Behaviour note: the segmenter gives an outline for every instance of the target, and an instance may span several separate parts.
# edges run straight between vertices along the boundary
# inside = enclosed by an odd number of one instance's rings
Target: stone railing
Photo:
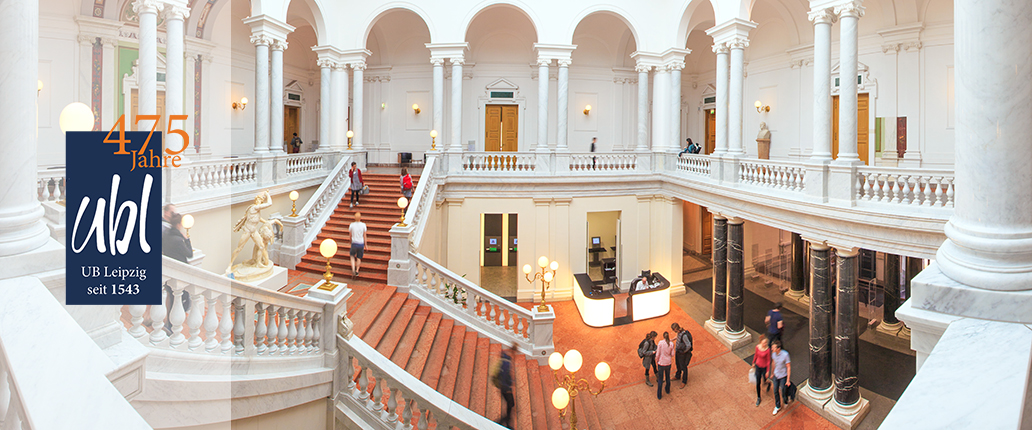
[[[296,154],[290,154],[286,156],[286,172],[288,176],[303,174],[305,173],[324,170],[325,158],[328,153],[300,153]]]
[[[37,197],[40,202],[47,201],[61,201],[65,200],[66,186],[65,166],[52,166],[48,167],[40,166],[37,172]]]
[[[471,172],[498,172],[521,173],[533,173],[537,168],[537,156],[533,153],[493,152],[467,152],[462,154],[462,171]]]
[[[426,226],[425,220],[428,216],[428,212],[433,209],[438,189],[436,168],[438,155],[429,155],[427,158],[411,201],[405,215],[405,223],[415,227],[412,236],[409,241],[409,248],[414,251],[418,250],[421,239]]]
[[[742,159],[739,165],[739,182],[760,187],[799,192],[804,190],[804,180],[806,169],[802,165],[795,163],[767,160]]]
[[[516,342],[523,353],[540,361],[547,358],[554,350],[552,339],[554,313],[550,311],[542,313],[524,308],[500,297],[482,288],[431,260],[417,253],[409,253],[414,264],[415,276],[409,289],[410,293],[450,317],[505,345]]]
[[[23,391],[20,387],[19,377],[9,370],[11,368],[2,339],[0,339],[0,427],[20,430],[38,428],[32,422],[23,404]]]
[[[602,171],[600,172],[621,171],[632,171],[636,169],[637,156],[633,153],[570,153],[569,171],[585,172]]]
[[[209,190],[232,186],[244,186],[257,184],[258,170],[258,157],[245,157],[225,159],[203,160],[191,163],[186,167],[188,171],[188,186],[191,191]]]
[[[298,212],[297,217],[285,216],[280,219],[284,226],[282,240],[275,245],[278,249],[273,253],[273,257],[279,265],[293,269],[300,261],[307,249],[329,219],[350,186],[350,179],[347,173],[352,157],[344,156],[330,171],[321,185]]]
[[[683,172],[692,175],[696,175],[704,177],[710,177],[711,173],[710,168],[710,157],[691,154],[684,154],[677,158],[675,170],[679,172]]]
[[[338,367],[347,370],[339,372],[342,379],[346,374],[346,379],[336,383],[340,390],[335,397],[337,404],[335,412],[336,420],[345,423],[345,427],[370,428],[381,430],[416,429],[424,430],[430,427],[441,429],[504,429],[501,426],[461,405],[427,385],[355,336],[350,336],[347,327],[339,323],[336,340],[340,359]]]
[[[856,178],[857,195],[855,199],[859,202],[876,202],[903,205],[954,208],[954,175],[952,171],[942,170],[882,168],[862,166],[857,169]]]

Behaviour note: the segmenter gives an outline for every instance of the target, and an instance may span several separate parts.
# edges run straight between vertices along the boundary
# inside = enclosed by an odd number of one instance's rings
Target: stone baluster
[[[206,333],[205,348],[206,352],[214,352],[219,345],[216,335],[219,325],[216,305],[218,293],[209,290],[206,292],[207,308],[203,325]]]
[[[181,282],[173,280],[168,283],[173,291],[171,307],[169,314],[169,322],[171,326],[172,334],[169,341],[170,347],[176,348],[183,344],[187,339],[183,334],[183,324],[186,319],[186,315],[183,304],[183,297],[185,285]]]
[[[419,420],[417,424],[417,430],[427,430],[429,424],[428,420],[429,410],[421,410]]]
[[[257,322],[255,334],[256,353],[260,355],[264,354],[268,349],[265,343],[265,337],[268,330],[266,316],[267,310],[263,303],[259,302],[255,305],[257,316]]]
[[[204,316],[205,306],[201,287],[193,285],[187,293],[190,299],[191,307],[186,320],[186,324],[189,329],[189,338],[187,344],[188,350],[195,350],[203,344],[203,341],[200,334]]]
[[[875,174],[871,173],[868,173],[865,178],[864,186],[863,190],[866,200],[870,201],[873,197],[874,192],[872,187],[872,183],[876,184],[875,179]]]
[[[361,400],[366,392],[362,389],[363,385],[359,383],[362,377],[363,372],[365,369],[360,366],[356,372],[354,364],[349,363],[349,386],[352,397],[355,399]]]
[[[278,337],[278,324],[276,311],[276,307],[270,305],[268,308],[266,343],[267,343],[267,354],[271,356],[277,353],[278,349],[277,341]]]
[[[512,333],[516,335],[516,321],[515,314],[512,310],[508,310],[507,312],[509,316],[507,330]]]
[[[381,408],[382,391],[380,387],[382,382],[382,378],[378,376],[377,372],[374,371],[372,367],[367,367],[369,376],[368,384],[372,385],[372,390],[371,394],[367,392],[369,387],[365,390],[362,390],[367,393],[363,397],[366,401],[366,408],[371,411],[376,411]]]
[[[397,401],[396,397],[397,393],[397,389],[393,394],[386,380],[382,380],[378,385],[382,385],[384,393],[387,398],[386,408],[381,411],[381,420],[391,424],[397,423],[397,415],[396,413]]]
[[[910,204],[914,201],[919,200],[915,192],[912,200],[911,196],[910,179],[913,175],[906,175],[902,176],[903,182],[901,193],[902,194],[901,199],[901,204]]]
[[[865,176],[859,173],[856,177],[856,189],[857,191],[856,196],[856,200],[860,200],[864,198],[865,191],[864,186],[864,181],[861,179]]]
[[[945,207],[952,208],[954,207],[954,189],[953,184],[954,178],[947,178],[947,188],[946,195],[947,199]]]
[[[895,203],[900,203],[901,199],[901,188],[899,183],[902,176],[897,175],[892,181],[891,193],[892,197],[890,203],[897,204]]]
[[[518,337],[526,337],[524,334],[525,325],[524,322],[524,318],[518,316],[517,321],[517,329],[516,334],[517,332]]]
[[[288,328],[287,327],[290,316],[285,307],[280,306],[278,311],[279,317],[279,326],[277,331],[278,337],[278,350],[281,355],[285,355],[289,352],[287,345]]]
[[[320,324],[322,316],[321,314],[315,314],[313,321],[313,335],[311,347],[311,352],[317,352],[320,350],[321,344],[320,345],[321,333]]]
[[[496,311],[496,305],[493,303],[489,302],[488,307],[489,305],[489,317],[488,321],[493,325],[497,325],[498,323],[498,315]]]
[[[403,408],[401,417],[402,419],[400,424],[397,428],[397,430],[410,430],[413,428],[412,423],[412,410],[416,408],[414,399],[407,399],[404,407]]]
[[[884,202],[890,202],[892,198],[891,192],[890,176],[886,173],[885,178],[882,182],[881,191],[881,197],[879,201]]]
[[[164,289],[161,290],[161,304],[155,305],[151,305],[149,314],[152,328],[149,339],[152,345],[156,345],[167,339],[167,335],[164,330],[163,324],[167,313],[166,308],[166,295]]]
[[[144,319],[143,317],[147,310],[147,305],[129,305],[128,310],[131,316],[131,327],[128,331],[129,334],[135,338],[140,338],[147,334],[146,330],[143,325]]]
[[[944,206],[944,196],[943,187],[945,182],[944,177],[940,177],[936,180],[935,199],[936,203],[934,204],[939,207]]]
[[[243,298],[239,298],[233,301],[234,307],[235,308],[234,315],[233,339],[234,351],[237,354],[242,354],[244,351],[245,315],[244,309],[245,309]]]
[[[295,354],[297,351],[296,341],[298,332],[295,320],[298,312],[295,310],[291,309],[287,311],[287,319],[286,323],[287,327],[287,334],[285,344],[286,350],[281,351],[284,355]]]
[[[311,353],[315,351],[313,344],[314,340],[314,323],[315,313],[309,312],[306,316],[307,328],[305,332],[305,347],[306,345],[305,353]]]
[[[220,300],[222,304],[222,316],[220,321],[219,330],[222,341],[220,345],[222,354],[227,354],[234,349],[233,338],[234,323],[232,315],[233,296],[229,293],[225,293],[220,296]]]
[[[933,198],[932,185],[933,177],[929,176],[925,182],[924,193],[924,201],[922,205],[929,207],[933,205]]]

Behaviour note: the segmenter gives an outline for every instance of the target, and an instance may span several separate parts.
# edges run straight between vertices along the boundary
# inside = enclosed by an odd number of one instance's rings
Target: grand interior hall
[[[0,0],[0,131],[0,236],[0,429],[619,429],[1032,429],[1032,84],[1032,2],[1012,0]],[[161,168],[162,237],[180,237],[184,254],[161,247],[160,304],[68,305],[82,283],[65,257],[83,233],[75,231],[72,131],[107,132],[119,126],[132,131],[160,130],[165,148],[184,148],[177,164]],[[779,343],[792,360],[785,379],[796,393],[791,402],[749,381],[758,343],[772,335],[765,319],[781,303]],[[672,389],[658,398],[659,373],[648,374],[638,350],[648,331],[678,339],[675,323],[692,334],[691,350],[671,367]],[[688,358],[686,384],[672,377]]]

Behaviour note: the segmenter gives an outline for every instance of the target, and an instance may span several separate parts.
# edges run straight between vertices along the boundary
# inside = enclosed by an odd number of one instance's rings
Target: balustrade
[[[286,155],[286,161],[287,167],[286,171],[288,176],[296,175],[323,170],[325,153],[308,154],[296,154]]]
[[[537,156],[534,154],[520,153],[485,152],[481,153],[466,152],[463,156],[463,161],[462,170],[469,172],[507,172],[530,173],[536,170]]]
[[[51,167],[49,168],[40,168],[37,174],[37,197],[40,202],[47,201],[64,201],[66,197],[66,180],[65,169],[62,167]]]
[[[804,186],[805,166],[766,160],[741,160],[739,172],[739,180],[743,183],[751,185],[782,190],[798,192],[803,191]]]
[[[899,205],[950,208],[954,207],[954,177],[952,172],[943,170],[916,169],[908,170],[868,167],[862,167],[857,170],[856,178],[857,202],[875,202]]]
[[[711,175],[710,168],[711,158],[708,156],[695,155],[689,154],[683,154],[677,158],[676,169],[677,171],[699,176],[708,177]]]
[[[632,171],[636,169],[637,155],[634,153],[574,153],[570,155],[569,171]]]
[[[189,172],[188,186],[193,191],[215,189],[230,186],[239,186],[253,184],[257,184],[257,172],[258,160],[252,157],[223,160],[209,160],[192,163],[188,166]]]
[[[14,374],[9,371],[10,367],[8,362],[7,355],[2,342],[0,342],[0,428],[6,429],[27,430],[32,428],[30,420],[22,402],[23,396],[17,380]]]

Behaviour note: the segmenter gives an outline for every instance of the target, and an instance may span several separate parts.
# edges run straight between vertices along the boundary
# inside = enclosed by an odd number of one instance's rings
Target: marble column
[[[857,93],[858,89],[857,79],[858,71],[858,19],[863,16],[864,10],[859,1],[855,1],[835,7],[835,12],[839,16],[840,28],[840,54],[839,86],[840,90],[838,119],[839,127],[837,163],[849,164],[860,160],[857,151],[858,108],[857,103],[858,97]]]
[[[896,318],[895,313],[900,304],[900,296],[902,276],[901,265],[901,256],[892,254],[885,254],[884,261],[884,273],[885,281],[883,311],[883,322],[878,326],[879,330],[887,329],[893,331],[900,329],[900,321]]]
[[[568,123],[569,111],[568,107],[569,85],[568,80],[569,70],[568,68],[571,63],[571,59],[557,59],[558,68],[557,81],[557,151],[569,152],[568,141]]]
[[[461,134],[462,100],[462,86],[464,57],[452,57],[450,59],[452,66],[452,73],[451,78],[452,82],[451,105],[451,121],[450,144],[448,149],[451,151],[462,151]]]
[[[184,130],[188,128],[185,121],[176,121],[174,124],[168,116],[173,115],[189,115],[193,112],[191,99],[191,108],[187,109],[184,104],[184,21],[189,15],[189,10],[185,5],[173,4],[165,4],[166,46],[166,76],[165,105],[164,112],[167,118],[167,128]],[[166,148],[176,151],[184,147],[183,137],[178,134],[173,133],[164,135]],[[181,155],[185,156],[195,152],[193,151],[184,151]],[[191,81],[193,77],[191,72]]]
[[[138,69],[139,73],[138,108],[138,115],[152,115],[157,114],[157,14],[163,4],[158,0],[135,0],[133,4],[134,11],[138,16],[140,29],[139,34],[139,46]],[[150,130],[153,125],[153,121],[148,120],[139,122],[136,126],[136,130]],[[129,121],[135,124],[135,117]]]
[[[744,67],[744,50],[748,45],[748,40],[744,38],[738,38],[729,42],[730,56],[729,92],[728,101],[728,153],[735,155],[745,155],[742,127],[743,123],[743,103]]]
[[[443,133],[444,103],[444,58],[431,57],[433,81],[433,122],[432,129],[439,133]]]
[[[716,119],[715,146],[713,154],[720,155],[728,152],[728,110],[729,58],[729,49],[726,43],[713,44],[713,51],[716,55]]]
[[[649,73],[651,66],[645,65],[640,63],[635,67],[638,74],[638,82],[637,84],[638,96],[637,133],[637,143],[634,151],[644,152],[648,150],[648,105],[649,101],[648,92]]]
[[[358,61],[351,64],[353,75],[353,82],[352,119],[351,128],[354,134],[352,141],[352,145],[353,149],[359,151],[364,150],[363,118],[364,104],[364,69],[367,67],[365,61]]]
[[[270,123],[270,136],[269,147],[271,152],[284,154],[284,107],[283,92],[284,88],[283,81],[283,54],[285,49],[287,49],[287,42],[284,40],[274,40],[270,46],[271,50],[270,83],[270,112],[271,116]]]
[[[727,218],[714,213],[712,222],[713,228],[712,242],[713,298],[712,303],[713,307],[711,319],[706,324],[722,331],[727,322]]]
[[[810,295],[809,334],[809,346],[810,364],[807,389],[816,400],[827,400],[832,395],[832,353],[833,327],[832,312],[833,308],[832,275],[830,247],[823,242],[816,242],[810,241],[810,279],[811,291]]]
[[[538,123],[536,151],[545,151],[549,150],[547,141],[548,127],[548,98],[549,76],[549,67],[552,59],[539,58],[537,62],[538,66]]]
[[[833,409],[844,415],[852,415],[859,406],[860,396],[858,377],[859,356],[858,349],[859,300],[858,289],[858,248],[836,248],[837,262],[837,284],[835,301],[836,305],[833,370],[835,389]]]
[[[831,28],[836,19],[836,15],[829,9],[823,9],[809,12],[808,16],[814,27],[814,58],[813,63],[814,69],[813,110],[814,114],[813,129],[813,148],[811,156],[811,161],[826,161],[832,159],[832,109],[831,86]]]
[[[251,35],[251,41],[256,47],[255,95],[254,106],[255,119],[254,123],[255,129],[255,140],[254,153],[269,153],[269,139],[270,135],[269,122],[270,115],[269,74],[269,45],[274,41],[265,35]]]
[[[956,1],[954,29],[956,140],[977,151],[955,151],[956,201],[954,213],[944,228],[947,239],[937,251],[936,265],[948,277],[962,284],[979,289],[1028,292],[1032,285],[1032,203],[1027,193],[1030,177],[1028,160],[1032,159],[1032,148],[1028,138],[1029,124],[1032,119],[1032,105],[1026,102],[1032,97],[1032,86],[1027,80],[1032,74],[1032,62],[1028,61],[1032,35],[1029,29],[1032,13],[1026,0],[998,0],[987,4],[969,1]]]
[[[333,62],[325,59],[321,59],[316,63],[320,69],[320,104],[319,144],[318,151],[329,151],[332,146],[331,128],[332,94],[332,74]]]
[[[331,126],[332,146],[334,150],[342,151],[347,149],[347,143],[346,132],[348,128],[347,120],[348,92],[348,77],[345,63],[335,63],[333,67],[331,88],[332,92]]]
[[[676,61],[668,65],[670,72],[670,92],[671,99],[669,116],[670,134],[667,150],[679,151],[681,142],[680,136],[681,128],[681,71],[684,67],[683,61]]]
[[[657,66],[654,75],[652,102],[652,125],[651,148],[653,152],[658,152],[665,151],[669,146],[668,142],[669,138],[669,130],[666,125],[666,121],[669,108],[669,81],[670,73],[666,66]]]
[[[740,218],[732,218],[728,220],[727,247],[727,332],[730,337],[744,332],[744,266],[743,262],[744,238],[744,221]]]
[[[801,236],[797,233],[791,233],[791,248],[792,252],[791,283],[789,291],[786,292],[786,296],[797,300],[802,299],[804,295],[804,278],[806,275],[804,264],[804,244]]]
[[[0,144],[3,155],[0,159],[0,257],[19,254],[37,249],[47,243],[50,231],[43,220],[44,211],[37,199],[36,177],[37,164],[37,109],[26,108],[37,104],[37,86],[39,57],[39,3],[35,0],[5,2],[0,19],[0,75],[3,79],[0,83],[0,100],[4,101],[0,118],[0,129],[4,130],[6,137]]]
[[[912,296],[912,279],[916,276],[924,269],[924,261],[920,258],[910,257],[906,257],[904,289],[904,301]]]

